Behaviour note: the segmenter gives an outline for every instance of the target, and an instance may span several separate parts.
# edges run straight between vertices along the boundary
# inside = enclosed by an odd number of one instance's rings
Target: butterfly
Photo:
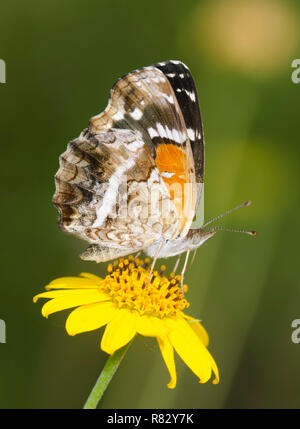
[[[68,144],[67,149],[60,157],[60,167],[55,177],[56,190],[53,201],[60,213],[59,225],[63,230],[74,234],[91,243],[81,256],[83,260],[103,262],[143,251],[155,260],[186,253],[185,270],[189,253],[199,247],[216,233],[216,228],[207,229],[205,224],[197,228],[191,227],[203,194],[204,172],[204,136],[197,91],[193,77],[188,67],[180,61],[166,61],[136,70],[121,77],[112,87],[108,104],[105,110],[91,119],[88,126],[79,137]],[[249,205],[248,201],[240,206]]]

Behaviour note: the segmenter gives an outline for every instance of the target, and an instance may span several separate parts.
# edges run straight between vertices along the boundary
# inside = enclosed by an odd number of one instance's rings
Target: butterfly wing
[[[198,184],[198,204],[200,199],[202,191],[202,185],[204,181],[204,134],[197,91],[193,77],[188,67],[183,63],[179,61],[165,61],[154,65],[162,71],[170,83],[173,89],[182,112],[193,155],[195,168],[196,180]]]
[[[101,244],[102,249],[93,247],[85,255],[85,259],[101,261],[107,260],[112,254],[121,256],[143,248],[158,240],[163,236],[170,239],[176,235],[177,225],[177,213],[168,191],[162,179],[150,153],[142,139],[134,131],[111,129],[112,130],[92,133],[87,130],[81,133],[80,137],[69,143],[67,149],[60,157],[60,167],[55,177],[56,189],[53,201],[60,213],[60,225],[63,230],[74,234],[94,244]]]
[[[196,211],[198,195],[194,156],[200,164],[200,152],[194,148],[195,154],[193,154],[190,137],[192,136],[191,128],[187,128],[183,109],[184,98],[178,98],[175,83],[171,84],[170,77],[162,70],[158,68],[163,66],[158,64],[134,71],[124,76],[116,82],[111,91],[109,103],[104,112],[91,119],[89,128],[92,133],[113,128],[130,129],[140,133],[143,140],[149,149],[161,174],[164,181],[170,190],[170,194],[174,201],[177,211],[179,221],[177,235],[184,236],[189,229]],[[189,106],[184,108],[189,110],[191,116],[192,111],[191,99],[189,97]],[[198,177],[202,174],[198,166]]]
[[[60,168],[56,176],[56,191],[53,200],[60,212],[60,225],[62,229],[75,234],[92,243],[92,247],[85,255],[86,259],[93,259],[99,261],[110,259],[110,255],[121,255],[145,248],[158,241],[163,237],[168,240],[186,236],[196,210],[198,196],[197,181],[203,183],[203,167],[204,161],[202,129],[196,90],[191,76],[186,66],[178,62],[167,62],[154,65],[129,73],[118,80],[112,89],[108,105],[105,111],[91,119],[88,130],[81,133],[80,137],[69,144],[67,150],[60,158]],[[149,190],[157,189],[159,197],[149,211]],[[184,192],[177,192],[173,185],[179,185],[184,188]],[[127,211],[123,214],[122,207],[123,202]],[[121,188],[126,177],[126,188]],[[172,74],[183,75],[187,78],[177,77]],[[118,213],[112,213],[114,207]]]

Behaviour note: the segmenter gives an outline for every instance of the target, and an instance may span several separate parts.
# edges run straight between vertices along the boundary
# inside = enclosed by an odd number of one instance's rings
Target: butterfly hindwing
[[[164,234],[167,239],[176,236],[177,224],[177,214],[173,203],[170,199],[169,193],[149,152],[140,136],[130,130],[113,130],[92,133],[87,130],[82,132],[80,137],[69,143],[66,151],[60,156],[60,168],[55,176],[56,190],[53,201],[60,213],[60,225],[63,230],[74,234],[94,244],[101,243],[102,247],[109,247],[120,250],[119,254],[141,249],[157,240]],[[151,190],[157,190],[154,201],[150,213],[149,204]],[[90,255],[95,254],[95,247]]]

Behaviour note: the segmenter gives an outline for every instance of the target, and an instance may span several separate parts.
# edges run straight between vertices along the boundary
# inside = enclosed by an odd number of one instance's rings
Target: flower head
[[[34,296],[34,303],[40,298],[50,298],[42,307],[42,315],[46,317],[55,312],[76,307],[69,315],[66,322],[66,329],[69,335],[74,335],[84,332],[91,331],[106,326],[101,342],[101,349],[109,354],[113,354],[118,349],[126,345],[136,334],[152,337],[156,337],[164,360],[169,371],[171,379],[168,384],[168,388],[175,388],[177,379],[174,357],[174,349],[190,369],[198,376],[201,383],[207,382],[210,378],[213,370],[215,377],[213,383],[218,383],[219,377],[217,365],[207,349],[208,341],[208,336],[205,330],[198,320],[184,314],[183,310],[187,308],[189,304],[183,295],[180,284],[180,277],[173,273],[168,277],[164,276],[165,266],[162,266],[160,272],[154,271],[149,281],[149,257],[145,261],[131,257],[127,259],[120,259],[107,267],[108,274],[104,279],[91,274],[83,273],[78,277],[63,277],[55,280],[45,287],[48,291]]]

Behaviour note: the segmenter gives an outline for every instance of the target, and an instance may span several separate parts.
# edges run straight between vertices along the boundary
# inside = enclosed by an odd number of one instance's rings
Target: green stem
[[[94,409],[96,408],[106,389],[111,380],[118,368],[130,344],[130,343],[118,350],[109,357],[100,375],[97,380],[95,385],[90,393],[88,398],[83,408],[86,409]]]

